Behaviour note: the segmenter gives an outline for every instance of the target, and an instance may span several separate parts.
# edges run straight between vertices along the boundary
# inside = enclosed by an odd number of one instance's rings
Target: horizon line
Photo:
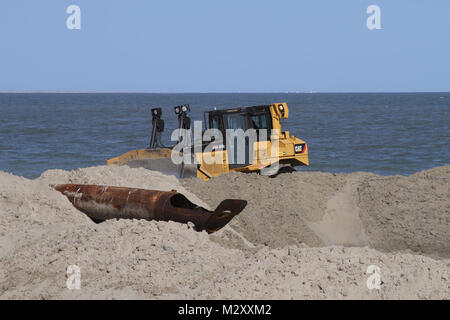
[[[450,93],[450,91],[171,91],[116,91],[100,90],[98,91],[82,90],[67,91],[65,90],[0,90],[0,94],[10,93],[19,94],[37,94],[41,93],[64,94],[317,94],[315,93],[324,94],[338,94],[361,93],[369,94],[384,93]]]

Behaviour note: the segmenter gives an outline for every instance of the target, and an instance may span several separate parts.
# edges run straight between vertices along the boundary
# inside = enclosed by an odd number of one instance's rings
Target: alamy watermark
[[[77,5],[71,5],[67,7],[66,12],[66,13],[71,15],[66,19],[66,27],[70,30],[80,30],[81,28],[81,10],[79,6]]]
[[[244,131],[243,129],[225,129],[225,138],[222,131],[218,129],[208,129],[203,132],[202,121],[194,121],[193,136],[191,129],[175,129],[171,135],[171,141],[179,142],[172,148],[171,159],[174,164],[178,165],[182,163],[189,164],[196,164],[203,163],[208,165],[217,164],[222,164],[226,161],[229,164],[259,164],[261,170],[277,170],[279,165],[277,161],[273,161],[279,157],[279,138],[281,134],[280,129],[248,129]]]
[[[378,291],[381,287],[381,282],[382,284],[381,277],[381,272],[380,268],[376,265],[369,265],[366,271],[366,274],[370,274],[366,282],[366,285],[369,290],[377,289]]]
[[[381,10],[379,6],[377,5],[371,5],[367,7],[366,12],[366,13],[370,15],[367,19],[366,21],[366,25],[369,30],[377,30],[381,29]]]
[[[79,6],[72,4],[66,8],[66,13],[70,15],[66,20],[66,27],[70,30],[81,30],[81,10]],[[377,5],[371,5],[367,7],[366,12],[369,16],[366,21],[366,25],[369,30],[381,30],[381,8]]]
[[[69,290],[79,290],[81,287],[81,272],[80,268],[76,265],[70,265],[67,267],[66,274],[67,276],[66,285]]]

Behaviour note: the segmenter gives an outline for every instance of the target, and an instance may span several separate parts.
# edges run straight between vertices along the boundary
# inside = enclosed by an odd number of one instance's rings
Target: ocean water
[[[139,94],[37,93],[0,93],[0,170],[31,178],[38,177],[44,170],[58,168],[67,170],[104,164],[105,160],[133,149],[147,147],[151,130],[150,107],[162,107],[166,128],[163,138],[165,144],[170,144],[170,134],[177,125],[177,119],[173,111],[173,106],[186,103],[191,104],[191,120],[203,119],[203,112],[214,108],[218,109],[239,106],[256,105],[287,101],[291,117],[283,122],[283,127],[308,143],[311,166],[297,169],[333,172],[345,172],[366,171],[384,175],[400,174],[405,175],[437,166],[450,164],[449,140],[450,106],[450,93],[354,93],[346,94],[302,93],[250,94],[244,93],[210,94]]]

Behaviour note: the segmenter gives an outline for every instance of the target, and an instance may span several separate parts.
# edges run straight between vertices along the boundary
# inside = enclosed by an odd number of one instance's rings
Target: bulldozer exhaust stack
[[[163,221],[172,221],[182,223],[193,222],[197,231],[205,230],[210,233],[218,230],[225,226],[233,217],[241,212],[247,204],[246,200],[229,199],[223,200],[216,209],[215,211],[210,211],[196,205],[191,202],[183,195],[174,190],[169,192],[132,188],[96,185],[68,184],[52,185],[52,187],[66,196],[77,209],[83,212],[95,221],[102,221],[110,219],[139,219]]]

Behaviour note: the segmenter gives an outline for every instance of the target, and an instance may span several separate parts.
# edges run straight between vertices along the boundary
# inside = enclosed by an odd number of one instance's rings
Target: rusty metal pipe
[[[132,188],[95,185],[71,184],[62,184],[60,185],[50,185],[55,189],[65,195],[77,209],[83,212],[95,221],[102,221],[110,219],[139,219],[163,221],[173,221],[183,223],[192,222],[195,226],[195,230],[200,231],[214,232],[225,226],[233,217],[241,212],[247,204],[246,200],[229,199],[223,200],[217,208],[213,211],[207,210],[190,202],[186,197],[175,190],[169,192]]]

